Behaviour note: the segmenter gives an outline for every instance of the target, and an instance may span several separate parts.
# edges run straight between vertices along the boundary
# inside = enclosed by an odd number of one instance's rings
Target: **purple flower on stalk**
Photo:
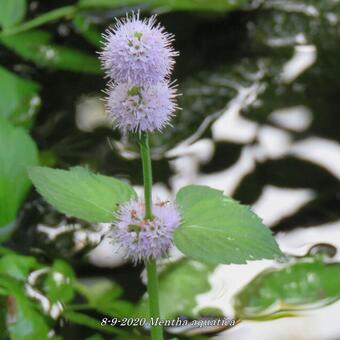
[[[100,55],[103,67],[109,77],[117,83],[124,82],[129,82],[140,86],[146,84],[154,84],[162,80],[170,74],[174,64],[174,57],[178,55],[174,50],[171,44],[173,40],[173,35],[166,33],[164,27],[156,23],[156,18],[155,16],[142,20],[139,17],[139,13],[135,14],[127,15],[125,19],[117,20],[116,25],[106,31],[103,36],[105,45],[103,50]]]
[[[177,106],[174,100],[177,95],[176,90],[172,85],[164,81],[156,84],[140,87],[127,83],[123,83],[113,84],[107,92],[107,110],[115,126],[120,129],[123,133],[140,131],[147,132],[151,132],[156,130],[160,130],[168,124],[175,111]]]
[[[130,259],[135,263],[142,261],[146,261],[150,259],[159,259],[166,255],[172,244],[172,238],[174,230],[179,226],[180,220],[180,216],[175,206],[167,202],[160,202],[154,203],[152,207],[153,219],[149,220],[144,218],[145,212],[145,204],[141,201],[130,201],[120,206],[117,215],[117,221],[114,226],[113,236],[118,243],[125,249]]]

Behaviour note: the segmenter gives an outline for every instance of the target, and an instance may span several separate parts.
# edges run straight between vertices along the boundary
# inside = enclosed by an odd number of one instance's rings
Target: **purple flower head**
[[[142,87],[135,86],[130,83],[125,83],[113,84],[107,92],[108,96],[107,105],[107,110],[115,126],[120,129],[123,133],[140,131],[149,132],[160,130],[168,124],[177,107],[175,101],[176,93],[176,89],[165,81],[155,84]]]
[[[139,17],[139,13],[135,14],[128,15],[122,20],[118,20],[115,26],[107,30],[103,36],[105,45],[100,57],[102,62],[103,67],[109,77],[117,83],[124,82],[129,82],[140,86],[146,84],[154,84],[162,80],[167,77],[173,68],[174,62],[174,57],[178,55],[174,50],[171,44],[173,40],[173,35],[166,33],[164,28],[160,24],[156,24],[156,18],[155,16],[142,20]]]
[[[130,259],[135,263],[142,261],[146,261],[150,259],[158,259],[166,255],[172,244],[172,238],[174,230],[179,226],[180,220],[180,216],[176,208],[168,202],[157,202],[153,204],[152,211],[154,217],[151,221],[144,218],[145,212],[145,204],[141,201],[131,201],[122,205],[119,209],[117,215],[117,221],[114,226],[113,236],[118,243],[125,249]]]

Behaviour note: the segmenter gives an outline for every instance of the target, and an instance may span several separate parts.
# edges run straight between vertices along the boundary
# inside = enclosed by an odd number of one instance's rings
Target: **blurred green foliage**
[[[32,126],[32,120],[40,104],[40,98],[38,94],[40,87],[36,82],[22,78],[0,66],[0,91],[2,95],[0,103],[0,116],[6,118],[16,125],[21,125],[27,127]]]
[[[19,55],[23,58],[34,62],[39,66],[41,66],[77,72],[81,72],[99,74],[101,73],[98,58],[78,51],[74,49],[62,47],[50,43],[51,35],[47,32],[35,30],[30,31],[19,34],[1,37],[1,43],[7,47],[14,50]]]
[[[159,276],[159,290],[160,302],[162,306],[161,315],[162,318],[171,320],[181,316],[184,316],[194,318],[200,315],[200,312],[197,308],[197,296],[200,294],[207,293],[211,288],[208,279],[209,275],[214,271],[215,266],[204,264],[187,259],[183,259],[173,263],[166,264]],[[148,301],[147,296],[144,296],[135,313],[139,317],[148,317]],[[216,311],[216,315],[221,315],[221,312]]]
[[[317,257],[315,258],[306,257],[301,259],[296,260],[292,264],[284,265],[282,268],[266,270],[254,279],[235,296],[235,309],[237,317],[244,319],[268,320],[290,315],[294,316],[297,311],[323,307],[340,299],[340,263],[328,263]]]
[[[4,0],[1,2],[0,21],[0,26],[5,29],[9,27],[13,26],[19,23],[24,19],[26,12],[26,0]]]
[[[10,223],[14,223],[18,211],[31,185],[26,172],[27,166],[38,165],[38,152],[34,142],[27,132],[21,127],[16,127],[0,116],[0,203],[0,227],[3,227]]]
[[[72,267],[68,263],[57,259],[50,267],[39,263],[34,257],[18,255],[13,253],[5,253],[0,259],[0,299],[1,308],[7,312],[2,317],[0,324],[7,325],[6,329],[1,329],[1,337],[6,331],[11,339],[18,340],[48,339],[49,330],[61,318],[97,330],[103,331],[112,334],[124,334],[128,337],[128,332],[117,329],[112,326],[103,327],[98,320],[80,312],[77,310],[97,310],[107,317],[110,310],[117,316],[127,315],[127,311],[132,307],[126,302],[118,300],[122,292],[118,284],[110,283],[106,281],[97,280],[96,284],[89,287],[85,284],[77,281]],[[81,304],[72,304],[78,291],[84,297]]]

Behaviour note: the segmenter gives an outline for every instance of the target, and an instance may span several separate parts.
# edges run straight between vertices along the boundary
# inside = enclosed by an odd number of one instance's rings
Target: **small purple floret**
[[[161,25],[156,23],[156,16],[142,20],[139,17],[139,13],[135,14],[127,15],[125,19],[117,21],[116,25],[105,32],[104,37],[104,42],[105,46],[100,56],[103,67],[108,77],[118,83],[125,82],[129,82],[141,86],[147,84],[154,84],[161,81],[169,75],[173,68],[174,62],[174,57],[178,55],[174,50],[171,44],[173,40],[173,35],[167,33]]]
[[[174,113],[177,108],[175,101],[176,93],[176,89],[166,82],[160,82],[156,84],[143,87],[139,87],[126,83],[113,84],[108,91],[107,110],[115,126],[120,129],[123,133],[143,131],[144,132],[152,132],[156,130],[160,130],[168,124]]]
[[[150,259],[160,259],[166,255],[172,244],[173,231],[180,225],[180,216],[175,206],[167,202],[158,202],[153,204],[152,211],[154,217],[153,220],[147,220],[144,218],[145,212],[145,206],[143,201],[131,201],[122,205],[119,209],[117,215],[117,221],[114,226],[113,236],[116,242],[122,246],[127,252],[129,258],[135,263],[142,261],[146,262]]]

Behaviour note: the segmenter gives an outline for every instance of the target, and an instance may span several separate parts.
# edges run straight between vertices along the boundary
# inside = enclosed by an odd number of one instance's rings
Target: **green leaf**
[[[50,44],[51,36],[48,32],[36,30],[29,31],[14,35],[0,37],[0,42],[8,48],[13,50],[18,54],[25,59],[32,61],[38,65],[41,66],[63,70],[88,73],[93,74],[101,74],[99,59],[94,56],[81,52],[77,50],[53,44]]]
[[[25,281],[32,270],[40,268],[41,266],[34,257],[15,254],[6,254],[0,258],[0,274],[5,274],[14,278],[20,281]]]
[[[0,25],[4,28],[6,28],[14,25],[20,22],[24,19],[26,12],[26,0],[1,0],[0,21]]]
[[[35,82],[21,78],[0,66],[0,91],[1,95],[0,106],[0,116],[8,119],[13,123],[17,125],[31,126],[32,118],[40,106],[40,98],[38,95],[38,91],[40,90],[40,86]]]
[[[92,173],[88,169],[80,167],[71,168],[70,170],[53,169],[45,167],[34,167],[29,170],[29,176],[39,193],[52,205],[60,211],[69,216],[77,217],[90,222],[111,222],[115,219],[113,215],[117,208],[118,204],[125,202],[137,196],[134,189],[129,185],[117,179],[110,177]]]
[[[177,195],[177,203],[181,212],[183,222],[175,232],[174,238],[176,246],[186,255],[202,262],[214,264],[222,263],[227,264],[243,264],[250,260],[271,259],[282,255],[275,240],[272,236],[270,230],[262,224],[261,220],[247,207],[242,205],[230,198],[224,196],[222,191],[203,186],[196,186],[188,186],[180,190]]]
[[[18,281],[11,277],[4,275],[0,275],[0,286],[6,290],[9,297],[7,315],[7,326],[11,340],[34,340],[36,339],[47,340],[49,329],[43,316],[38,311],[36,308],[37,305],[28,299],[25,293],[24,283]]]
[[[60,260],[56,260],[54,263],[45,280],[44,285],[45,290],[50,301],[54,302],[59,301],[65,303],[69,302],[73,299],[74,295],[74,284],[75,276],[74,272],[72,268],[69,264],[64,261]]]
[[[183,259],[177,262],[169,264],[167,266],[159,275],[159,294],[161,309],[161,317],[164,319],[175,319],[180,316],[183,316],[195,318],[199,315],[199,311],[194,310],[197,305],[197,295],[207,292],[211,289],[208,279],[210,274],[214,271],[214,266],[210,266],[187,259]],[[136,311],[136,315],[142,317],[148,317],[149,309],[147,296],[144,296]]]
[[[112,281],[104,278],[96,278],[95,282],[77,283],[76,287],[79,293],[83,295],[87,300],[87,304],[92,308],[102,313],[107,316],[116,317],[129,317],[131,314],[133,306],[129,302],[125,301],[119,299],[123,293],[122,289],[119,285]]]
[[[276,318],[300,310],[306,310],[324,306],[332,303],[340,299],[340,263],[324,263],[320,260],[307,257],[278,269],[272,269],[264,271],[254,279],[235,296],[234,305],[237,316],[243,319],[256,319],[263,320]]]
[[[10,223],[15,219],[18,209],[22,203],[31,185],[26,172],[26,167],[38,164],[38,154],[36,146],[34,142],[26,131],[19,127],[14,126],[6,120],[0,117],[0,203],[0,227]]]

